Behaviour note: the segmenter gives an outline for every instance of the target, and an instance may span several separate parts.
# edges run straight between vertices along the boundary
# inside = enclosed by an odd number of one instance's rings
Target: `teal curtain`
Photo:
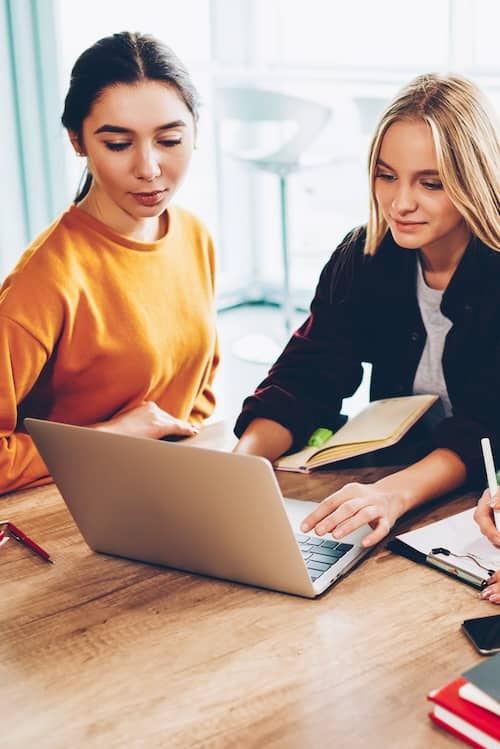
[[[56,217],[67,202],[66,186],[62,154],[64,134],[60,121],[61,103],[58,81],[56,25],[52,0],[0,0],[2,6],[0,14],[0,46],[2,50],[0,82],[8,120],[1,126],[9,179],[3,175],[3,195],[0,191],[0,216],[1,264],[2,275],[13,265],[25,245]]]

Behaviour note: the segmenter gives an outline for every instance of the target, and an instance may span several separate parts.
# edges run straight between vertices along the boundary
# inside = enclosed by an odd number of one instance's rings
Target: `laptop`
[[[318,503],[283,498],[271,465],[266,459],[185,444],[109,433],[88,428],[26,418],[24,423],[47,466],[85,541],[94,551],[311,598],[321,594],[352,567],[368,551],[360,546],[361,539],[369,530],[367,525],[337,543],[333,538],[299,533],[300,522]]]

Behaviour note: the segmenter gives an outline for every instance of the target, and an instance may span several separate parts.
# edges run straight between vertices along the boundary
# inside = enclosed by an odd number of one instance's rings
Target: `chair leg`
[[[280,175],[279,179],[280,183],[280,203],[281,225],[282,254],[283,264],[282,306],[285,330],[287,338],[291,335],[292,329],[292,309],[290,287],[290,261],[288,247],[288,221],[287,188],[286,177]]]
[[[284,323],[285,335],[281,334],[277,341],[265,334],[252,334],[244,336],[234,343],[232,349],[234,355],[243,360],[250,361],[256,363],[272,364],[278,357],[291,334],[293,322],[293,313],[290,289],[290,261],[288,249],[287,183],[286,177],[279,175],[280,187],[280,210],[283,272],[282,279],[282,296],[281,309]]]

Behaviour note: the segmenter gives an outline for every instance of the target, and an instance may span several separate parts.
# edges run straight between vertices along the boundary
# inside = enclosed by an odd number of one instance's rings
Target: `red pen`
[[[25,545],[47,562],[54,563],[49,554],[33,540],[27,536],[27,535],[11,522],[7,522],[7,526],[11,536],[20,543]]]

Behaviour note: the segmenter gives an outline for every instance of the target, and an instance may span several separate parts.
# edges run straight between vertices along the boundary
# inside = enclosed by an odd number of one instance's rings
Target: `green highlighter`
[[[311,435],[308,441],[308,446],[319,447],[323,446],[326,441],[333,435],[333,431],[327,428],[317,428]]]

